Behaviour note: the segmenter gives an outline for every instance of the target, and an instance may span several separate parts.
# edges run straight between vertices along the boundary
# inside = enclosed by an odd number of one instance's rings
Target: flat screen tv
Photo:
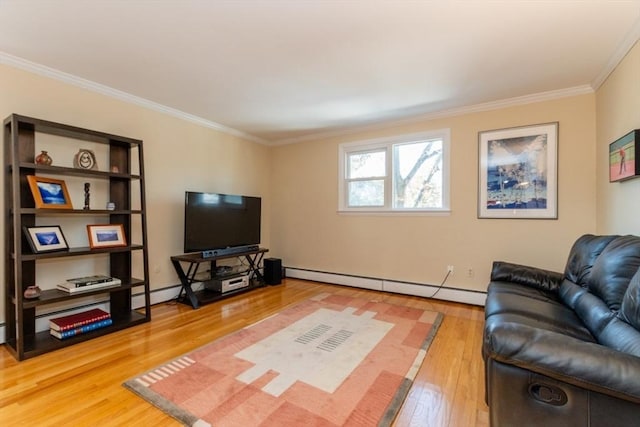
[[[186,253],[252,245],[260,244],[261,224],[261,197],[256,197],[211,193],[193,192],[187,191],[185,195],[184,252]]]

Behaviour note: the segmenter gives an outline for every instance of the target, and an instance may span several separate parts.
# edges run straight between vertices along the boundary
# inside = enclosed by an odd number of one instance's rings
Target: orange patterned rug
[[[193,426],[286,426],[300,425],[319,426],[359,426],[390,425],[400,408],[442,319],[442,314],[388,303],[328,294],[323,294],[298,304],[246,328],[222,338],[127,381],[124,386],[186,425]]]

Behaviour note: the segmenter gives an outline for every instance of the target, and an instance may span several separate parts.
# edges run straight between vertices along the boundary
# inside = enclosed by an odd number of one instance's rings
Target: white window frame
[[[338,212],[344,213],[407,214],[445,214],[450,212],[450,129],[443,129],[376,139],[351,142],[340,144],[338,148],[339,159],[338,164]],[[430,140],[442,139],[443,156],[442,161],[443,172],[442,181],[442,208],[393,208],[393,187],[392,158],[394,145]],[[372,151],[378,151],[382,149],[386,150],[386,171],[384,179],[384,207],[349,207],[347,201],[348,193],[347,164],[347,158],[348,154]]]

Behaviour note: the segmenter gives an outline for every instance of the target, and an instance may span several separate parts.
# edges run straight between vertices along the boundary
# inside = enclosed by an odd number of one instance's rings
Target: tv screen
[[[237,195],[195,192],[187,191],[185,195],[185,218],[184,249],[185,253],[249,245],[256,245],[260,243],[261,223],[261,198]]]

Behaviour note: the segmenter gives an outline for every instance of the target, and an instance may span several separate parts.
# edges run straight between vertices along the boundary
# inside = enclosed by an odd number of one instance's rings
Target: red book
[[[100,309],[92,309],[87,311],[50,319],[49,325],[51,330],[60,331],[64,331],[76,328],[102,320],[110,318],[110,314]]]

